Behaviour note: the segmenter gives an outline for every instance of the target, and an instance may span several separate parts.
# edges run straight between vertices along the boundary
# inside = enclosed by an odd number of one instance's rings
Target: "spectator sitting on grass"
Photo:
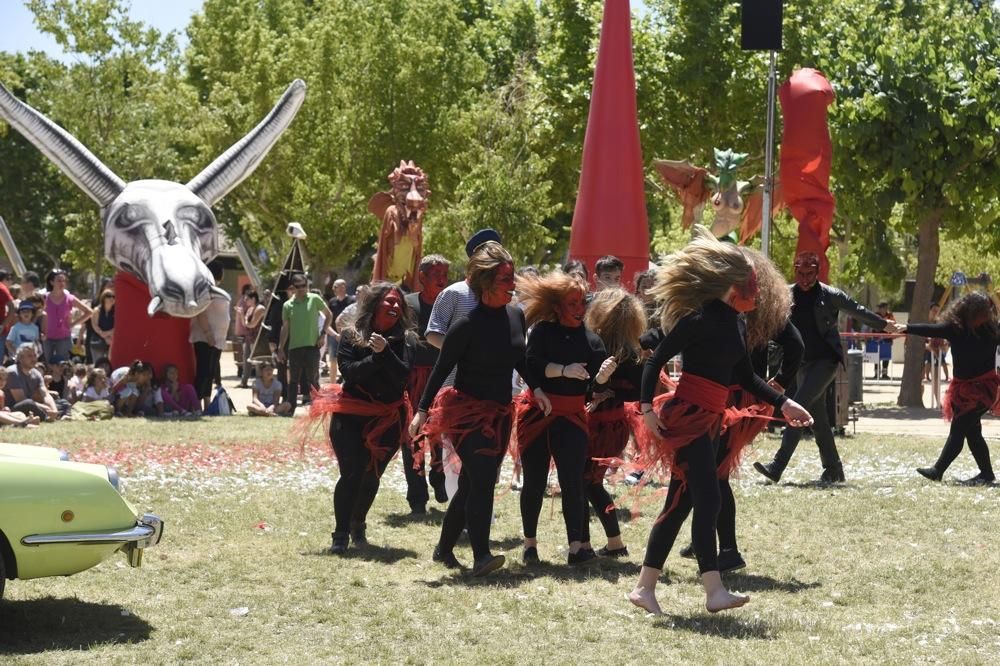
[[[114,415],[114,407],[111,401],[111,393],[109,389],[107,375],[103,369],[97,368],[90,371],[87,375],[85,385],[81,398],[71,407],[71,417],[75,420],[87,420],[92,421],[100,419],[111,419]]]
[[[109,386],[108,378],[104,369],[95,367],[88,374],[86,380],[86,386],[82,398],[82,402],[108,401],[110,403],[112,395]]]
[[[11,407],[12,411],[17,411],[30,415],[35,415],[41,420],[56,420],[59,416],[58,407],[50,394],[45,390],[44,377],[36,368],[38,358],[34,346],[28,342],[16,348],[15,364],[7,368],[7,383],[5,389],[5,404]]]
[[[8,374],[6,368],[0,367],[0,426],[10,425],[11,426],[30,427],[35,428],[40,421],[39,417],[33,414],[26,414],[19,411],[12,411],[5,405],[5,394],[4,390],[7,383]]]
[[[158,390],[160,397],[158,405],[162,405],[162,413],[172,416],[200,416],[202,412],[201,405],[193,385],[180,383],[178,368],[173,364],[167,364],[164,369],[164,379]]]
[[[124,366],[115,370],[111,375],[112,391],[115,397],[114,401],[117,415],[126,417],[135,416],[146,416],[146,409],[153,408],[152,389],[153,370],[149,363],[137,359],[129,366]]]
[[[56,400],[65,398],[66,384],[67,379],[66,374],[67,364],[69,364],[69,369],[72,373],[72,365],[62,357],[56,356],[48,361],[45,376],[47,389],[52,393]]]
[[[252,387],[252,400],[247,409],[250,416],[278,416],[287,415],[291,409],[291,404],[281,400],[283,384],[274,376],[275,366],[269,361],[263,361],[258,368],[259,375],[255,380]]]
[[[34,345],[38,350],[41,333],[35,321],[36,307],[31,301],[25,300],[18,307],[16,323],[12,326],[6,338],[5,346],[9,355],[13,359],[17,348],[22,344],[29,343]]]
[[[72,367],[72,376],[67,379],[66,388],[64,395],[66,400],[73,404],[81,399],[86,386],[86,382],[88,370],[86,365],[79,363]]]

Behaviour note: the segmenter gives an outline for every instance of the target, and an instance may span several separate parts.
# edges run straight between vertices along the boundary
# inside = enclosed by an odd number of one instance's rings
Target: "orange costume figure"
[[[368,202],[368,210],[382,221],[373,273],[373,280],[382,280],[400,284],[412,292],[418,288],[417,267],[422,255],[422,226],[430,195],[426,174],[411,161],[403,161],[387,176],[391,186],[391,191],[376,193]]]

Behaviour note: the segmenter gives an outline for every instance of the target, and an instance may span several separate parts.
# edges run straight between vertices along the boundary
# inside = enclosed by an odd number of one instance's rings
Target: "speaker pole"
[[[763,197],[763,213],[761,239],[761,252],[766,257],[770,257],[770,244],[772,213],[772,204],[774,184],[774,172],[773,168],[774,154],[774,131],[776,96],[776,51],[771,50],[769,57],[768,92],[765,158],[765,177]]]

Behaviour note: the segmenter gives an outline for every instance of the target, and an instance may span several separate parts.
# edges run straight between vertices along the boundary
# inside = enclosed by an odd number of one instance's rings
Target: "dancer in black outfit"
[[[608,358],[602,340],[584,327],[586,284],[558,270],[542,278],[525,277],[518,280],[518,291],[529,325],[533,325],[527,344],[527,368],[529,377],[541,387],[553,407],[550,413],[544,414],[533,401],[531,389],[519,396],[515,426],[523,476],[520,504],[524,536],[524,562],[538,563],[537,526],[547,484],[550,465],[554,459],[560,486],[562,508],[569,546],[568,563],[582,564],[598,557],[592,549],[582,550],[585,507],[583,481],[588,435],[584,402],[594,386],[602,386],[607,382],[615,368],[614,359]]]
[[[607,546],[597,552],[602,557],[623,557],[628,555],[628,550],[623,541],[613,499],[603,484],[612,459],[619,461],[628,443],[630,430],[644,429],[637,404],[644,361],[640,352],[639,337],[646,329],[646,315],[642,303],[623,289],[605,289],[594,294],[585,316],[585,326],[598,335],[617,364],[603,391],[595,395],[587,408],[589,433],[584,479],[587,498],[601,523],[608,540]],[[582,549],[591,550],[589,512],[585,506],[582,540]]]
[[[524,365],[526,327],[522,310],[509,305],[514,287],[514,272],[510,254],[498,243],[490,241],[481,245],[470,259],[467,272],[469,285],[479,300],[478,306],[452,324],[444,339],[442,348],[410,426],[411,437],[417,437],[421,430],[432,440],[446,433],[451,439],[461,463],[458,489],[449,504],[433,559],[453,569],[460,566],[452,550],[467,524],[474,558],[473,576],[482,576],[504,565],[505,557],[490,553],[489,542],[495,484],[507,445],[511,426],[511,379],[514,368],[532,384]],[[456,364],[457,369],[455,385],[437,393]],[[547,408],[543,392],[534,395]]]
[[[780,371],[768,384],[782,393],[794,378],[802,357],[803,343],[800,335],[790,320],[791,296],[783,277],[771,261],[756,250],[742,248],[753,263],[760,292],[757,298],[757,307],[746,314],[746,345],[750,352],[751,363],[755,374],[761,377],[768,377],[769,342],[776,344],[782,351]],[[721,504],[717,527],[719,549],[718,564],[722,573],[744,568],[746,564],[739,550],[736,535],[736,502],[729,479],[734,470],[738,468],[745,449],[768,424],[766,417],[773,413],[773,407],[757,401],[755,397],[740,386],[730,386],[728,405],[724,419],[725,430],[720,439],[716,461],[718,472]],[[695,558],[694,547],[692,543],[678,552],[682,557]]]
[[[331,552],[343,554],[352,540],[356,545],[366,545],[366,517],[378,491],[381,475],[405,438],[409,409],[405,394],[414,351],[411,314],[397,286],[381,281],[373,284],[358,308],[358,315],[354,327],[343,331],[338,352],[338,362],[344,381],[343,385],[328,384],[319,391],[310,408],[310,418],[322,418],[331,413],[330,437],[341,473],[334,492],[335,527],[332,537]]]
[[[963,482],[971,485],[990,484],[995,481],[989,450],[982,434],[981,417],[989,411],[997,411],[1000,395],[1000,379],[995,368],[997,347],[1000,342],[1000,330],[996,305],[989,296],[974,291],[962,297],[940,316],[941,323],[931,324],[910,323],[899,327],[900,331],[912,335],[946,339],[950,343],[954,362],[954,374],[943,401],[944,415],[951,423],[949,434],[938,460],[932,467],[918,468],[918,473],[931,480],[940,481],[945,471],[958,455],[965,440],[980,470],[978,475]]]
[[[743,321],[738,314],[755,308],[758,289],[752,263],[739,248],[719,242],[706,230],[698,226],[694,242],[668,258],[660,268],[653,292],[663,304],[661,322],[666,336],[646,364],[642,378],[641,407],[648,428],[660,436],[657,450],[644,453],[644,462],[668,467],[672,473],[665,505],[651,532],[642,569],[628,600],[647,611],[658,615],[661,611],[654,594],[661,570],[690,506],[694,512],[694,543],[706,597],[706,607],[711,613],[744,605],[749,598],[729,592],[722,583],[717,559],[716,526],[720,503],[716,466],[718,436],[731,384],[735,379],[742,387],[780,409],[789,422],[798,426],[812,422],[809,413],[798,404],[784,397],[753,372],[744,341]],[[652,401],[661,368],[672,357],[683,351],[684,369],[673,397],[654,413]]]
[[[407,391],[411,406],[415,410],[422,395],[432,369],[437,361],[439,349],[426,340],[425,333],[435,300],[448,283],[448,271],[450,263],[444,256],[434,254],[423,257],[418,267],[418,274],[421,290],[405,297],[407,305],[417,316],[416,342],[414,360]],[[402,446],[402,456],[407,488],[406,498],[414,515],[426,514],[426,505],[429,499],[428,480],[434,491],[436,501],[443,503],[448,500],[442,463],[441,448],[439,444],[430,451],[430,468],[425,477],[423,461],[415,465],[412,446]]]
[[[843,292],[818,280],[820,263],[818,255],[812,252],[801,252],[795,260],[795,283],[792,287],[793,304],[791,317],[804,342],[803,362],[797,374],[796,400],[811,411],[817,422],[813,429],[823,468],[820,481],[826,483],[839,483],[845,480],[843,468],[825,407],[827,388],[835,377],[838,365],[844,361],[844,354],[838,331],[838,316],[840,312],[872,327],[875,331],[896,332],[895,324],[866,309]],[[783,433],[780,447],[771,463],[754,462],[754,469],[777,484],[795,451],[802,436],[802,428],[788,427]]]

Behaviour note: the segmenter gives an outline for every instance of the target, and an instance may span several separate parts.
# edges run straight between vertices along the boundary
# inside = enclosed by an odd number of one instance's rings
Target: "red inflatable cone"
[[[638,124],[631,35],[631,14],[628,0],[607,0],[605,5],[578,191],[570,237],[570,258],[584,260],[592,276],[596,260],[605,255],[614,255],[624,261],[623,282],[631,288],[636,274],[647,269],[649,262],[648,224],[644,192],[644,173]]]

